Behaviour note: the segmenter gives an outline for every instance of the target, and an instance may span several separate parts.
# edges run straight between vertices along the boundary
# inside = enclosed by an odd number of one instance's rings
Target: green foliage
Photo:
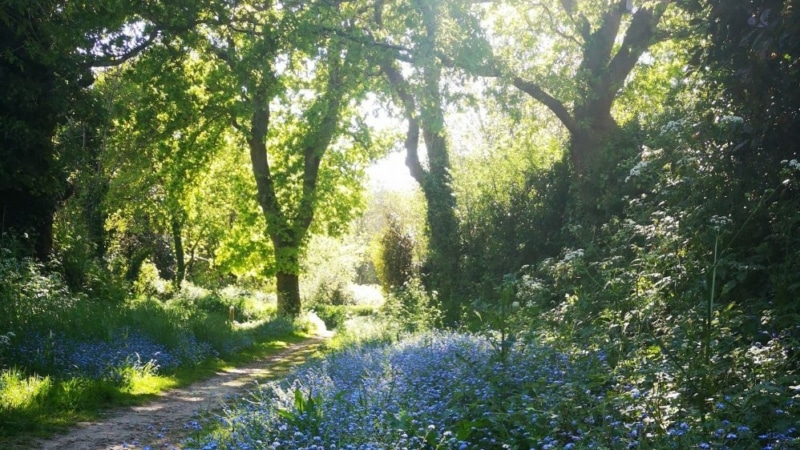
[[[278,409],[277,414],[293,426],[310,432],[316,434],[319,428],[320,423],[323,419],[323,411],[319,404],[323,399],[319,396],[312,396],[312,393],[306,394],[299,388],[294,391],[294,404],[292,409]]]
[[[138,277],[133,284],[133,291],[135,295],[147,297],[153,296],[166,300],[174,295],[173,288],[170,282],[161,278],[157,268],[151,261],[145,260],[142,264],[138,273]]]
[[[325,326],[328,330],[333,330],[341,328],[344,324],[347,318],[348,309],[345,305],[318,304],[313,309],[317,316],[324,322]]]
[[[101,302],[89,302],[84,294],[72,294],[58,271],[46,270],[45,266],[30,259],[18,260],[7,255],[0,258],[0,329],[18,333],[32,329],[46,330],[56,326],[60,329],[76,333],[84,332],[90,336],[99,323],[98,317],[107,318],[105,313],[111,309],[110,304]]]
[[[212,367],[209,358],[217,355],[228,360],[244,353],[255,355],[263,353],[264,343],[309,330],[309,324],[276,317],[275,299],[229,287],[215,293],[187,283],[167,301],[149,297],[121,301],[103,296],[71,292],[58,270],[49,269],[36,261],[12,258],[7,255],[0,261],[0,366],[0,438],[41,432],[89,418],[103,407],[141,402],[149,395],[203,372],[203,367]],[[136,352],[143,341],[157,346],[169,367],[157,367],[154,362],[137,357],[115,362],[103,361],[110,353],[102,350],[121,343]],[[100,375],[73,375],[77,367],[63,367],[64,358],[84,354],[76,363],[103,369]],[[157,276],[155,268],[151,266],[152,283]],[[89,353],[74,353],[80,349],[90,349]],[[172,284],[160,280],[166,287]],[[230,321],[232,309],[235,321]]]
[[[346,305],[355,303],[355,299],[350,286],[356,282],[358,266],[364,260],[366,251],[365,246],[359,243],[354,235],[345,235],[338,239],[330,237],[314,235],[310,241],[302,263],[304,277],[301,281],[301,288],[304,298],[304,303],[312,309],[318,305]]]
[[[437,302],[436,293],[429,294],[418,278],[412,278],[400,287],[393,289],[388,295],[379,313],[385,317],[391,329],[396,333],[406,333],[429,330],[433,329],[441,324],[441,311]]]
[[[19,256],[35,256],[45,261],[53,249],[53,220],[60,203],[75,192],[74,172],[85,167],[82,162],[91,159],[99,143],[92,124],[103,110],[88,87],[93,83],[92,65],[107,57],[123,55],[141,42],[119,30],[134,13],[134,5],[114,0],[67,6],[51,0],[32,2],[16,1],[3,2],[0,12],[0,36],[8,45],[0,56],[0,83],[7,87],[0,96],[0,126],[3,138],[0,149],[0,208],[3,217],[1,234],[12,230],[22,238]],[[81,139],[72,139],[66,131],[80,131]],[[120,39],[108,39],[112,34]]]
[[[797,344],[797,302],[779,302],[786,291],[796,293],[781,274],[798,263],[796,233],[786,234],[798,223],[794,192],[799,172],[790,160],[769,169],[758,181],[742,177],[755,162],[737,153],[736,144],[745,130],[742,118],[721,113],[715,117],[689,117],[667,122],[652,138],[658,149],[643,146],[639,157],[626,163],[628,196],[622,216],[608,221],[596,232],[588,235],[578,222],[567,222],[573,247],[563,249],[560,254],[523,268],[515,284],[520,313],[530,318],[518,328],[531,339],[552,339],[562,346],[603,350],[617,375],[653,392],[653,410],[685,410],[696,416],[741,421],[761,430],[769,429],[768,421],[779,420],[773,410],[784,408],[799,365],[788,349]],[[668,402],[663,396],[665,392],[679,392]]]

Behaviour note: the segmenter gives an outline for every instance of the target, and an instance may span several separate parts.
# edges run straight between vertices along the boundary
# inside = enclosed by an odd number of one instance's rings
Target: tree
[[[738,272],[737,290],[727,289],[730,299],[755,298],[746,303],[748,310],[776,318],[760,325],[789,330],[797,338],[797,316],[800,306],[797,301],[800,285],[797,280],[800,257],[798,240],[800,224],[799,155],[797,143],[800,138],[800,85],[796,82],[800,74],[800,3],[796,0],[767,0],[737,1],[684,2],[685,7],[697,16],[697,32],[705,44],[698,47],[690,65],[695,75],[705,81],[707,89],[698,106],[707,119],[701,125],[709,128],[727,125],[730,130],[721,136],[726,141],[717,147],[723,156],[714,161],[714,173],[724,178],[726,189],[713,203],[727,205],[730,217],[738,230],[726,249],[740,261],[749,261],[760,265],[761,271],[748,277]],[[695,132],[695,145],[714,143],[718,135]]]
[[[2,233],[12,230],[21,235],[31,233],[31,238],[23,245],[43,260],[48,256],[52,247],[53,216],[59,200],[66,191],[65,181],[52,140],[68,103],[90,79],[88,72],[78,71],[73,57],[62,55],[60,37],[54,31],[50,21],[60,19],[53,2],[43,2],[40,6],[19,2],[5,2],[0,13],[0,35],[5,49],[0,56],[0,82],[4,87],[0,100],[0,180],[0,213],[2,217]]]
[[[108,223],[124,244],[116,250],[125,254],[128,278],[135,279],[144,258],[151,257],[164,277],[173,281],[179,288],[186,275],[188,262],[186,248],[197,248],[206,229],[211,228],[216,215],[200,216],[190,204],[193,192],[197,190],[203,175],[217,154],[224,150],[225,128],[218,119],[222,113],[214,107],[215,97],[207,95],[199,86],[209,68],[200,61],[182,52],[170,52],[167,46],[159,46],[152,49],[132,67],[105,73],[97,89],[103,91],[113,105],[114,121],[101,163],[111,186],[105,202],[113,220]],[[163,71],[165,65],[176,70]],[[164,238],[168,238],[168,245],[163,245]]]
[[[717,90],[710,94],[716,98],[708,99],[713,107],[727,109],[744,117],[751,128],[750,139],[744,143],[750,151],[742,154],[754,167],[753,182],[765,182],[764,174],[777,171],[780,161],[797,157],[798,121],[797,109],[800,104],[800,88],[795,81],[800,75],[800,26],[798,22],[800,5],[796,0],[760,1],[713,1],[705,3],[687,1],[685,7],[698,17],[698,34],[705,39],[706,45],[697,48],[691,66],[698,75],[708,80],[724,94],[720,97]]]
[[[233,125],[248,149],[257,191],[256,197],[262,212],[274,253],[279,313],[294,316],[300,312],[299,259],[316,216],[334,230],[348,220],[360,199],[360,189],[353,186],[369,153],[351,150],[370,147],[369,137],[353,114],[355,103],[362,90],[364,67],[359,46],[321,33],[324,24],[347,22],[343,16],[347,11],[324,5],[308,4],[293,5],[283,4],[263,5],[237,4],[200,29],[192,45],[216,67],[207,79],[207,90],[223,89],[228,95],[226,102],[226,121]]]
[[[399,105],[408,124],[405,142],[406,162],[412,176],[420,186],[427,202],[427,219],[429,234],[429,257],[432,287],[437,290],[448,323],[455,323],[459,316],[461,308],[456,299],[455,286],[459,271],[458,225],[455,213],[456,204],[452,184],[449,142],[445,126],[445,102],[442,78],[443,65],[436,56],[441,49],[443,39],[441,30],[445,15],[443,4],[438,2],[411,1],[394,5],[385,12],[383,2],[376,2],[370,35],[390,36],[373,44],[380,50],[377,62],[388,83],[389,89]],[[420,138],[424,144],[427,155],[427,165],[420,158]],[[392,41],[408,41],[407,49],[391,45]],[[410,28],[410,23],[420,24]]]
[[[65,2],[54,0],[12,0],[3,3],[0,13],[0,37],[6,45],[0,57],[0,82],[8,87],[0,97],[0,159],[4,163],[0,167],[0,232],[15,231],[16,235],[24,237],[23,252],[45,259],[51,254],[53,247],[53,219],[59,205],[75,191],[67,180],[75,162],[81,160],[81,156],[65,154],[73,148],[61,146],[56,138],[60,128],[72,126],[85,118],[77,115],[82,113],[90,117],[94,114],[92,104],[95,100],[88,89],[94,80],[91,68],[117,65],[132,58],[170,33],[178,33],[192,27],[198,10],[198,2],[173,2],[167,7],[123,0],[101,0],[90,2]],[[78,150],[89,150],[84,145]]]
[[[380,241],[380,253],[376,267],[381,284],[386,294],[390,294],[395,290],[403,288],[414,276],[414,267],[413,260],[415,243],[412,235],[405,231],[399,217],[391,215],[386,218],[387,224]]]
[[[605,2],[587,1],[535,2],[498,2],[487,8],[473,8],[474,15],[479,16],[488,11],[487,37],[477,36],[487,46],[492,46],[492,55],[485,59],[475,59],[473,55],[441,55],[446,64],[462,67],[478,75],[501,78],[548,108],[569,132],[570,140],[568,156],[579,187],[579,199],[590,204],[599,187],[597,180],[610,175],[604,172],[617,163],[612,156],[612,165],[603,161],[611,146],[631,146],[620,142],[620,126],[614,115],[614,106],[639,61],[652,46],[671,37],[671,33],[681,22],[676,19],[664,20],[672,4],[670,0],[647,1],[637,7],[629,0],[610,0]]]

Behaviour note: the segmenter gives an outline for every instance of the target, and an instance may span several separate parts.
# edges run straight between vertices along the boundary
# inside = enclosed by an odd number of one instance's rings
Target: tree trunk
[[[443,308],[445,324],[454,325],[460,317],[461,309],[456,297],[456,281],[459,275],[459,265],[458,224],[455,212],[456,204],[450,177],[449,149],[445,137],[440,133],[425,130],[423,134],[428,152],[430,168],[420,182],[427,204],[427,217],[430,234],[430,258],[433,271],[431,278],[433,287],[438,291],[438,298]]]
[[[276,278],[278,294],[278,314],[295,317],[300,313],[301,303],[299,288],[299,256],[302,251],[309,228],[314,218],[317,198],[317,183],[322,160],[334,137],[339,121],[342,105],[341,101],[344,76],[341,69],[343,61],[337,58],[330,58],[328,62],[328,72],[327,89],[310,108],[319,112],[317,119],[308,132],[302,138],[297,150],[303,159],[302,188],[299,199],[294,207],[280,204],[270,164],[266,142],[270,124],[270,96],[276,82],[274,73],[268,73],[254,91],[253,96],[254,109],[250,122],[248,141],[253,172],[257,190],[257,200],[262,209],[266,224],[266,230],[273,244],[277,269]],[[353,54],[348,51],[348,58]]]
[[[173,240],[174,252],[176,267],[175,276],[173,282],[176,289],[180,290],[183,281],[185,277],[186,269],[185,258],[185,254],[182,237],[182,222],[173,217],[171,221],[171,228]]]
[[[276,275],[277,285],[277,302],[278,314],[283,316],[294,317],[299,315],[301,307],[301,303],[299,285],[299,275],[296,273],[291,273],[279,271]]]
[[[46,261],[52,253],[54,241],[53,238],[53,232],[55,208],[51,211],[48,211],[42,214],[38,219],[38,225],[36,230],[35,243],[35,250],[37,258],[41,261]]]
[[[427,222],[429,230],[429,258],[431,274],[428,285],[438,291],[437,300],[445,316],[445,324],[455,325],[462,312],[455,292],[456,282],[459,277],[459,250],[458,223],[455,213],[456,203],[451,183],[449,149],[445,130],[444,109],[442,102],[441,81],[442,63],[434,56],[438,38],[438,27],[439,6],[434,2],[419,2],[419,7],[425,30],[419,41],[420,48],[424,49],[417,63],[421,80],[417,93],[411,81],[406,79],[394,61],[388,58],[379,62],[381,69],[387,78],[404,111],[409,124],[405,145],[407,153],[406,162],[412,176],[421,187],[427,204]],[[428,156],[428,168],[423,168],[419,155],[420,128]],[[380,13],[376,17],[380,24]]]
[[[102,201],[108,190],[108,181],[97,176],[94,176],[92,185],[81,195],[80,199],[83,218],[86,221],[88,238],[93,245],[93,249],[94,257],[101,261],[106,256],[107,248],[105,222],[107,218],[102,206]]]

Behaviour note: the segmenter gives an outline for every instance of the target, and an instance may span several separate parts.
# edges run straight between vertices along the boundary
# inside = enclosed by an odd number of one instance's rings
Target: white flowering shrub
[[[797,433],[792,418],[797,418],[799,361],[796,349],[800,343],[799,275],[800,271],[800,166],[796,159],[764,158],[746,139],[753,139],[745,119],[731,114],[708,114],[699,119],[689,117],[666,123],[636,157],[620,165],[626,171],[623,212],[594,227],[568,217],[561,230],[567,237],[561,251],[523,267],[518,273],[516,295],[528,328],[524,333],[526,342],[547,342],[568,352],[588,349],[605,354],[609,367],[650,405],[650,412],[663,418],[681,411],[693,417],[706,417],[720,424],[740,424],[734,429],[723,425],[713,430],[718,442],[697,440],[690,448],[784,448],[767,439]],[[733,441],[749,433],[765,438],[761,441]],[[683,436],[689,429],[677,428],[671,432]]]

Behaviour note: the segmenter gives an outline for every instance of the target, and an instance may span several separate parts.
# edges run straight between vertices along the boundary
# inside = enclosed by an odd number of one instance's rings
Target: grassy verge
[[[50,376],[30,375],[16,369],[3,370],[0,374],[0,448],[23,447],[33,439],[49,436],[79,422],[101,418],[105,412],[114,407],[144,404],[162,391],[186,386],[211,377],[222,370],[266,358],[281,352],[292,344],[304,341],[309,337],[303,333],[291,332],[268,341],[257,343],[227,357],[210,359],[191,367],[181,367],[169,374],[159,374],[146,370],[131,370],[124,383],[80,377],[61,379]]]
[[[274,296],[235,288],[208,290],[186,283],[181,290],[164,295],[155,290],[139,289],[128,295],[124,290],[114,295],[107,289],[76,292],[68,288],[60,274],[34,261],[5,258],[0,255],[0,448],[14,447],[32,439],[44,437],[78,422],[100,418],[108,408],[140,404],[165,390],[183,386],[208,377],[225,368],[268,356],[303,338],[303,332],[311,329],[308,321],[291,321],[277,316]]]

